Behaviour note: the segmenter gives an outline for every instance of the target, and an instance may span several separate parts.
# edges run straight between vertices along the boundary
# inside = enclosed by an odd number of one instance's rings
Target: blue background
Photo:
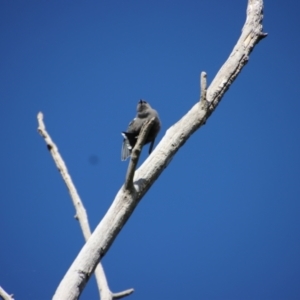
[[[67,190],[42,139],[37,132],[37,112],[43,111],[48,131],[59,148],[88,212],[91,227],[95,228],[107,210],[124,180],[128,163],[120,160],[122,138],[120,134],[134,116],[138,100],[143,97],[159,112],[163,125],[158,142],[169,127],[181,118],[199,99],[199,73],[206,70],[209,83],[229,55],[239,36],[245,20],[247,0],[153,1],[15,1],[1,0],[0,5],[0,102],[1,171],[0,176],[0,285],[18,299],[50,299],[60,281],[84,243]],[[300,221],[299,66],[299,1],[266,0],[265,5],[264,31],[270,34],[254,50],[248,63],[207,123],[189,139],[141,202],[103,260],[110,287],[115,292],[132,287],[136,290],[130,299],[300,299]],[[81,299],[98,299],[98,293],[93,277],[83,292]],[[148,155],[144,150],[141,161]]]

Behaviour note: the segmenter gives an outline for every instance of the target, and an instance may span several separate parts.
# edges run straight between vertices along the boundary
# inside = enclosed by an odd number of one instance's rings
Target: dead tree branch
[[[13,294],[9,295],[0,285],[0,298],[4,300],[14,300],[14,296]]]
[[[75,217],[79,222],[82,231],[84,236],[85,241],[87,241],[91,235],[91,232],[86,211],[69,173],[67,168],[59,152],[57,147],[51,138],[46,129],[43,119],[43,115],[40,111],[37,116],[38,122],[38,131],[45,141],[48,149],[49,150],[60,173],[66,185],[71,197],[76,213]],[[115,295],[119,298],[118,295],[122,294],[124,297],[132,293],[135,290],[130,289],[117,294],[112,293],[109,288],[105,274],[100,262],[95,269],[95,274],[97,283],[99,290],[100,296],[102,300],[110,300],[117,299]]]
[[[221,100],[224,94],[247,63],[250,54],[256,44],[266,35],[262,30],[263,6],[263,0],[248,0],[247,15],[246,21],[239,39],[237,43],[229,57],[217,74],[207,90],[208,109],[204,109],[197,103],[175,124],[169,128],[159,144],[150,156],[146,160],[140,168],[135,172],[133,182],[136,193],[127,193],[123,186],[118,193],[110,208],[76,258],[59,285],[53,298],[57,300],[64,299],[78,299],[79,296],[94,270],[96,265],[106,253],[116,237],[130,216],[141,199],[166,167],[176,153],[193,133],[203,125],[207,119],[213,112]]]
[[[133,181],[134,175],[142,149],[143,146],[146,140],[148,134],[155,120],[155,118],[153,118],[144,124],[142,128],[138,137],[138,139],[135,146],[132,151],[131,156],[131,157],[127,171],[126,177],[124,185],[124,189],[130,191],[128,192],[132,192],[133,187]]]

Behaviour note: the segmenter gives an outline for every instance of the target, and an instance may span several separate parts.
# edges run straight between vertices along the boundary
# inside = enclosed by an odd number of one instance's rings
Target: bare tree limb
[[[262,32],[263,4],[263,0],[248,0],[247,17],[240,37],[237,43],[229,57],[215,77],[207,91],[207,100],[210,106],[207,110],[200,107],[199,102],[194,105],[187,114],[180,119],[176,124],[169,128],[159,144],[138,170],[134,173],[134,186],[136,191],[134,194],[126,192],[123,186],[119,191],[110,208],[76,258],[65,275],[57,289],[53,299],[57,300],[64,299],[78,299],[79,296],[90,277],[97,263],[105,254],[141,199],[159,176],[167,166],[177,152],[194,132],[201,127],[217,106],[225,93],[247,62],[250,54],[254,47],[266,34]]]
[[[143,146],[145,142],[149,132],[153,124],[154,124],[155,118],[152,118],[142,126],[141,130],[139,135],[135,146],[132,151],[130,160],[126,176],[124,187],[125,190],[132,191],[133,187],[133,181],[134,175],[142,149]]]
[[[38,124],[38,131],[45,141],[48,149],[53,157],[55,164],[59,171],[66,185],[75,208],[76,212],[75,218],[78,220],[85,239],[87,240],[91,234],[90,228],[89,227],[87,214],[79,195],[72,181],[71,177],[65,164],[59,152],[57,147],[46,130],[46,128],[43,119],[43,115],[40,111],[37,116]]]
[[[0,285],[0,298],[4,300],[14,300],[14,296],[13,294],[9,295]]]
[[[57,147],[46,130],[46,128],[43,119],[43,115],[40,111],[37,116],[38,122],[38,131],[45,141],[47,146],[64,181],[70,194],[76,213],[75,217],[79,222],[82,231],[84,236],[85,241],[87,241],[91,235],[91,232],[86,211],[78,193],[72,181],[71,177],[65,164],[59,152]],[[107,280],[102,266],[100,262],[95,269],[95,274],[97,283],[99,290],[100,296],[102,300],[109,300],[116,299],[114,295],[110,290],[107,281]],[[123,297],[130,294],[135,290],[131,289],[117,294],[122,294],[123,292]]]

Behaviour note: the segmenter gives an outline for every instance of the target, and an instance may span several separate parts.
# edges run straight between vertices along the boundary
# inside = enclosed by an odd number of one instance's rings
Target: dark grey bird
[[[126,160],[131,154],[131,152],[134,147],[136,143],[141,129],[144,123],[151,119],[151,118],[156,117],[153,126],[152,126],[145,142],[145,144],[150,143],[149,150],[149,155],[151,152],[157,135],[161,127],[161,123],[157,111],[151,108],[150,104],[145,101],[141,99],[138,103],[137,108],[137,114],[135,118],[130,122],[128,128],[126,132],[122,132],[122,135],[124,138],[122,146],[121,157],[122,161]]]

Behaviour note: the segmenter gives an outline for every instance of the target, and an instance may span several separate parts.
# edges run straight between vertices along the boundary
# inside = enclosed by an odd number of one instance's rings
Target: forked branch
[[[59,152],[57,147],[51,138],[46,129],[43,119],[43,115],[40,111],[37,116],[38,122],[38,131],[45,141],[48,149],[49,150],[60,173],[66,185],[71,197],[76,213],[75,217],[79,222],[82,231],[84,236],[85,241],[87,241],[91,235],[91,231],[90,228],[87,214],[82,201],[77,191],[66,166]],[[133,288],[119,293],[115,294],[110,291],[104,271],[100,262],[95,270],[95,274],[97,283],[99,290],[101,300],[110,300],[122,298],[120,296],[124,297],[134,292]]]
[[[221,100],[226,91],[235,79],[247,62],[250,54],[254,47],[266,35],[262,30],[263,8],[263,0],[248,0],[247,17],[240,37],[237,43],[229,57],[217,74],[207,90],[206,97],[208,104],[208,109],[204,109],[197,102],[178,122],[168,129],[161,141],[150,156],[146,160],[139,169],[134,172],[133,185],[134,183],[135,193],[129,193],[122,187],[116,196],[110,208],[76,258],[58,287],[53,299],[59,300],[64,299],[78,299],[79,296],[89,278],[89,274],[93,271],[97,263],[105,254],[141,199],[170,162],[176,153],[192,134],[201,127],[213,112]]]

